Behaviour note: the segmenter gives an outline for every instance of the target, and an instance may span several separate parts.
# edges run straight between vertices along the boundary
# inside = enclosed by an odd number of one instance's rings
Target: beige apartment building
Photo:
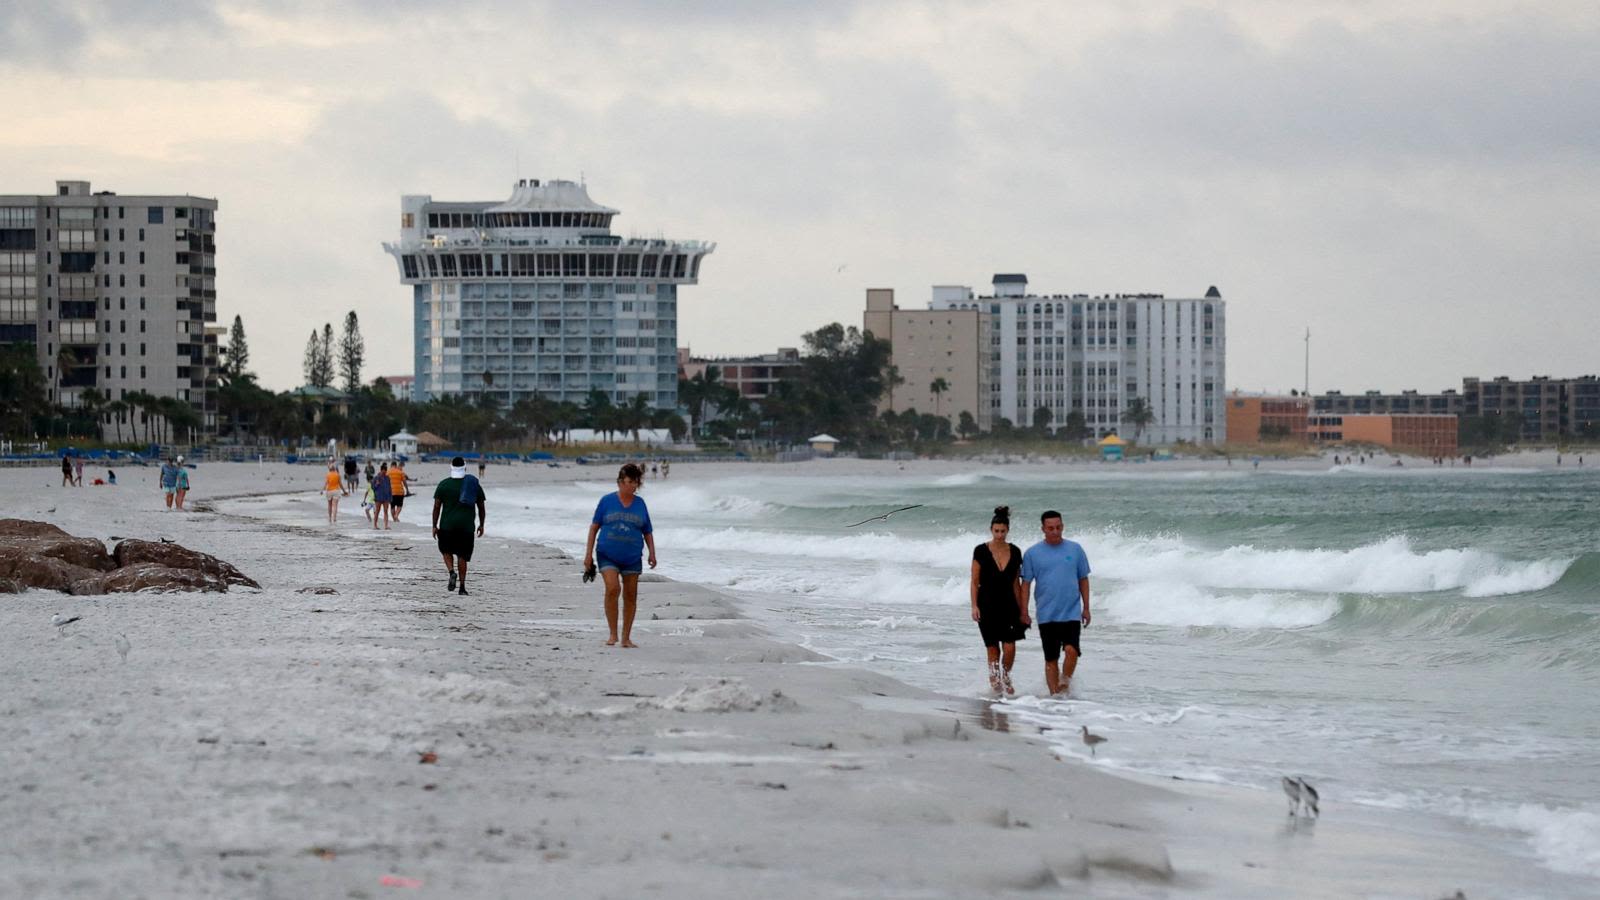
[[[977,309],[900,309],[895,305],[893,289],[867,289],[864,330],[891,343],[893,363],[902,382],[891,387],[879,404],[879,409],[900,412],[913,409],[946,417],[955,430],[962,412],[970,413],[983,431],[991,425],[988,368],[981,352],[989,347],[989,318]],[[949,386],[936,394],[930,387],[940,378]]]

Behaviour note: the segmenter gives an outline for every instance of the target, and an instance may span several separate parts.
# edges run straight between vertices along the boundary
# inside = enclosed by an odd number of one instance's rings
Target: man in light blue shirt
[[[1040,517],[1044,540],[1029,548],[1023,555],[1021,578],[1024,584],[1032,585],[1036,608],[1035,617],[1045,657],[1045,676],[1047,687],[1052,695],[1068,691],[1081,652],[1080,641],[1081,628],[1090,624],[1090,568],[1084,549],[1077,543],[1063,538],[1063,520],[1059,511],[1049,510]],[[1063,648],[1066,655],[1064,666],[1057,667]]]

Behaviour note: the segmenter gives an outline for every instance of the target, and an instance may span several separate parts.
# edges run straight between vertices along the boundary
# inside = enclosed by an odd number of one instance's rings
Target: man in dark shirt
[[[486,513],[484,492],[478,479],[467,474],[464,459],[458,456],[453,459],[449,476],[440,482],[435,491],[432,515],[432,532],[437,541],[448,575],[447,591],[457,591],[460,595],[467,596],[466,579],[468,564],[473,554],[475,536],[483,536]],[[474,533],[474,509],[477,523]]]

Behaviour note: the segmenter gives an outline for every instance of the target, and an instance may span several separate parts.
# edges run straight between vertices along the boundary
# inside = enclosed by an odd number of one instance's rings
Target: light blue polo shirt
[[[1052,546],[1043,541],[1033,545],[1024,553],[1021,569],[1021,579],[1026,583],[1035,583],[1036,620],[1041,623],[1078,621],[1082,620],[1082,599],[1077,581],[1090,575],[1090,568],[1084,549],[1074,541],[1064,539],[1059,545]]]

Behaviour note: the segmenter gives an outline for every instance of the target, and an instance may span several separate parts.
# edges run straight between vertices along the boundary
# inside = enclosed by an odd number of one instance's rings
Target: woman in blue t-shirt
[[[595,511],[587,537],[584,565],[586,577],[591,579],[597,567],[605,586],[605,610],[609,631],[608,646],[618,644],[618,596],[622,598],[621,647],[632,648],[631,629],[637,607],[637,584],[642,571],[643,551],[648,548],[648,564],[653,569],[657,564],[651,520],[644,500],[636,495],[644,474],[638,465],[630,463],[622,466],[617,479],[618,490],[601,498]]]

